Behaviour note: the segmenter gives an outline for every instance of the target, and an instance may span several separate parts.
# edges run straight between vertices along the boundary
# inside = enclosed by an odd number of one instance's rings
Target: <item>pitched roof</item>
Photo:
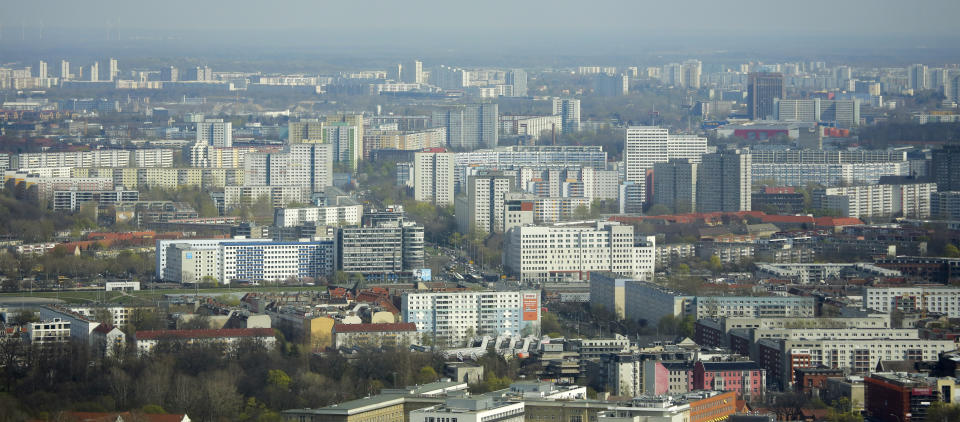
[[[416,324],[412,323],[370,323],[368,324],[335,324],[332,330],[336,333],[359,332],[387,332],[406,331],[404,332],[416,331]]]
[[[99,324],[93,331],[98,333],[107,334],[115,328],[115,327],[109,324]]]
[[[863,225],[863,222],[857,218],[849,217],[820,217],[815,219],[817,226],[842,226],[859,225]]]
[[[236,329],[208,329],[186,330],[165,330],[137,331],[134,337],[138,340],[153,340],[178,338],[185,339],[210,338],[254,337],[271,337],[275,335],[273,328],[238,328]]]

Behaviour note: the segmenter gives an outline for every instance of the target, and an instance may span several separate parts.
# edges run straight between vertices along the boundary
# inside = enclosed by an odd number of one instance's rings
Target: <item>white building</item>
[[[363,213],[363,205],[349,205],[347,206],[305,207],[293,208],[279,208],[275,209],[274,218],[274,226],[281,227],[295,227],[310,222],[320,225],[332,226],[345,225],[360,225]]]
[[[297,203],[303,203],[309,201],[309,189],[299,186],[277,186],[273,185],[269,186],[264,185],[254,186],[247,185],[243,186],[224,186],[224,200],[223,204],[225,209],[231,209],[242,206],[251,206],[259,201],[263,198],[274,208],[286,207],[290,204]]]
[[[475,336],[486,335],[493,337],[505,336],[540,335],[540,291],[530,290],[521,291],[473,291],[426,293],[409,292],[402,295],[402,321],[416,324],[418,332],[439,344],[456,345]]]
[[[28,342],[33,345],[42,345],[60,343],[65,343],[69,341],[71,331],[70,326],[70,322],[56,318],[54,319],[27,323],[25,337]]]
[[[490,421],[505,422],[524,422],[524,402],[495,401],[493,397],[480,395],[471,397],[455,398],[449,398],[442,404],[411,411],[409,415],[409,422],[486,422]]]
[[[196,141],[216,147],[232,147],[232,122],[225,122],[221,119],[207,119],[201,123],[197,123],[196,134]]]
[[[912,286],[908,287],[867,287],[863,296],[863,306],[868,309],[888,313],[895,309],[899,309],[905,312],[917,312],[934,313],[946,315],[950,318],[960,317],[960,287],[936,286]]]
[[[911,218],[929,218],[931,214],[931,195],[937,191],[937,183],[911,183],[907,184],[881,184],[830,188],[814,191],[814,203],[818,208],[825,209],[839,210],[844,216],[857,218],[866,217],[895,216],[900,215]]]
[[[553,115],[549,116],[500,116],[500,128],[506,135],[529,136],[533,139],[536,140],[544,136],[549,136],[553,134],[559,135],[562,131],[562,122],[563,120],[561,115]]]
[[[88,151],[57,152],[23,153],[13,156],[10,165],[11,169],[28,169],[58,167],[81,168],[108,167],[173,167],[173,149],[143,149],[133,150],[111,149],[101,149]]]
[[[335,240],[323,240],[321,241],[297,242],[225,242],[220,244],[219,250],[221,265],[218,279],[221,283],[228,284],[235,281],[274,281],[309,277],[314,278],[331,276],[334,272],[337,260]]]
[[[282,152],[264,153],[265,152],[247,153],[244,162],[244,184],[251,186],[298,186],[314,192],[322,191],[333,183],[333,175],[334,147],[329,144],[303,143],[290,145]]]
[[[454,153],[442,150],[429,150],[415,153],[413,170],[414,186],[414,199],[418,201],[431,202],[438,206],[454,206]]]
[[[815,302],[813,297],[779,296],[709,296],[709,297],[696,297],[693,313],[697,319],[725,317],[754,317],[758,318],[775,317],[815,317]]]
[[[157,239],[155,249],[156,253],[155,270],[156,279],[163,280],[165,271],[167,266],[167,255],[168,247],[175,244],[183,245],[184,248],[191,249],[218,249],[221,243],[228,242],[269,242],[271,239],[161,239]]]
[[[507,272],[519,276],[522,281],[573,281],[588,280],[590,271],[606,271],[629,277],[646,278],[653,275],[655,266],[655,238],[651,236],[643,238],[635,236],[633,227],[612,222],[599,221],[595,222],[561,223],[550,226],[528,226],[514,227],[507,233],[504,248],[504,267]]]
[[[655,163],[664,163],[672,159],[688,159],[694,163],[700,163],[702,155],[707,152],[707,139],[702,137],[685,135],[670,135],[668,129],[652,126],[629,126],[626,131],[624,154],[624,164],[626,172],[626,181],[646,186],[646,171],[653,169]]]
[[[825,163],[759,163],[755,161],[751,165],[751,173],[752,183],[768,183],[772,182],[779,186],[806,186],[810,184],[818,184],[824,186],[832,186],[861,183],[872,184],[878,183],[881,176],[907,176],[910,172],[910,166],[909,162],[859,163],[829,164]]]

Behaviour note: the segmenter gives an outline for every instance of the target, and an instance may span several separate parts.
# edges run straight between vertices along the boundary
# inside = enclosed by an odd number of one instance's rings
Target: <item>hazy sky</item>
[[[0,0],[0,34],[5,43],[17,42],[24,26],[27,40],[42,25],[45,41],[65,43],[106,38],[108,27],[118,22],[122,39],[153,37],[197,44],[248,43],[252,45],[329,45],[373,47],[485,48],[516,52],[534,48],[619,51],[681,48],[776,48],[779,42],[789,49],[799,45],[827,49],[885,43],[899,48],[956,46],[960,39],[956,16],[960,16],[960,0],[809,0],[796,2],[780,0],[662,0],[658,1],[562,0],[492,0],[467,2],[451,0],[255,0],[153,0],[38,0],[28,1]]]

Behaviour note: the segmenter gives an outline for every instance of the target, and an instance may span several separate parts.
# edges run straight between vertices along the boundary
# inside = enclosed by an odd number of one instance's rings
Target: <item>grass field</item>
[[[163,299],[164,295],[175,294],[192,295],[196,293],[205,294],[232,294],[241,295],[248,292],[289,292],[326,290],[325,286],[285,287],[265,287],[261,287],[194,289],[171,289],[145,290],[129,292],[107,291],[66,291],[58,292],[54,291],[32,292],[26,291],[6,293],[0,293],[0,298],[21,297],[30,297],[59,299],[69,303],[86,303],[97,302],[121,304],[154,304]]]

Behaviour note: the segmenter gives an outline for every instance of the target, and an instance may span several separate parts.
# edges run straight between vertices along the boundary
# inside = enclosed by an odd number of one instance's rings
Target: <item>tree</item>
[[[960,421],[960,405],[954,404],[948,404],[941,402],[934,402],[927,409],[926,420],[932,422]]]
[[[574,210],[573,215],[574,220],[584,220],[590,218],[590,209],[585,205],[580,205]]]
[[[723,264],[720,258],[716,255],[711,255],[710,259],[710,263],[709,263],[711,271],[713,271],[715,274],[720,272],[722,270]]]
[[[952,244],[949,244],[944,247],[944,255],[947,257],[955,258],[960,257],[960,249],[956,246]]]
[[[426,384],[432,382],[437,379],[437,374],[436,370],[432,367],[428,366],[422,366],[418,372],[416,378],[416,384]]]

